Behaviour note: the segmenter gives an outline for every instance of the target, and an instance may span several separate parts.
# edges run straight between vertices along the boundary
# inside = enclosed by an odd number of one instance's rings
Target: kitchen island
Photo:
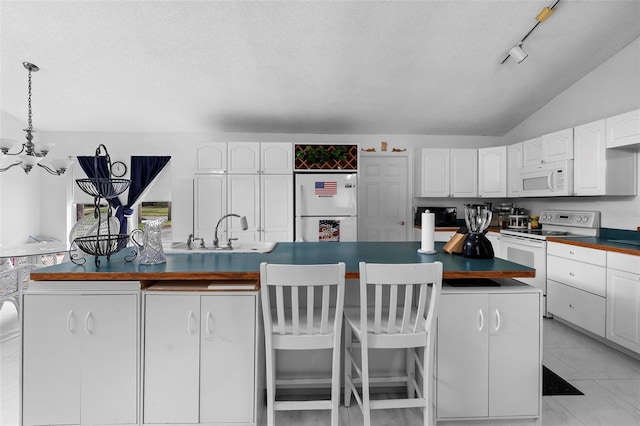
[[[437,254],[418,254],[419,242],[358,242],[350,243],[278,243],[272,252],[263,254],[218,253],[168,254],[166,264],[146,265],[125,261],[120,253],[96,267],[90,256],[82,266],[68,263],[35,270],[29,288],[23,295],[22,425],[66,424],[157,425],[163,424],[238,425],[260,425],[264,402],[264,358],[258,278],[260,262],[304,264],[346,262],[347,278],[358,278],[358,262],[403,263],[442,261],[445,279],[470,279],[477,284],[479,279],[495,279],[498,285],[488,287],[444,285],[439,324],[436,369],[436,415],[440,420],[491,419],[540,419],[541,328],[539,291],[508,278],[534,276],[534,269],[499,259],[470,259],[442,252],[442,243],[436,243]],[[280,356],[278,370],[296,375],[309,368],[296,353]],[[345,304],[357,307],[358,281],[349,281]],[[389,353],[377,365],[401,367],[405,355]],[[325,353],[314,356],[314,372],[324,373]],[[229,291],[237,281],[250,286],[239,291]]]

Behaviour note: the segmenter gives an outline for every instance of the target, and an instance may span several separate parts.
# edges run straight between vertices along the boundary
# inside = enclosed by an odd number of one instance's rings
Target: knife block
[[[463,250],[463,244],[467,235],[468,234],[455,233],[450,239],[444,246],[443,249],[446,252],[450,254],[461,254]]]

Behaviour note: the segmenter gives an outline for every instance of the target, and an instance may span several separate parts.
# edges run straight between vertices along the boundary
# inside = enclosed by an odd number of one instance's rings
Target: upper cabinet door
[[[490,148],[482,148],[478,150],[479,167],[478,190],[479,197],[506,197],[506,166],[507,146],[499,146]]]
[[[273,143],[267,143],[263,142],[261,145],[261,172],[265,174],[290,174],[293,170],[293,144],[277,142]]]
[[[234,174],[257,174],[260,169],[260,142],[232,142],[228,144],[228,172]]]
[[[212,143],[210,144],[205,144],[199,145],[196,149],[196,173],[226,173],[227,169],[227,143]]]
[[[477,197],[478,189],[477,181],[478,153],[477,149],[451,149],[450,153],[451,159],[451,197]]]
[[[421,197],[448,197],[450,194],[450,149],[422,149],[420,152],[421,157],[420,170],[420,180],[416,186],[417,191],[416,196]]]
[[[529,140],[523,142],[523,166],[528,166],[537,165],[543,163],[542,139],[543,138],[540,137]]]
[[[606,176],[607,172],[605,138],[605,120],[600,120],[580,126],[574,128],[574,154],[575,158],[574,165],[574,191],[575,195],[583,196],[592,195],[605,195],[606,189]]]
[[[606,145],[607,148],[618,148],[622,147],[635,149],[640,148],[640,110],[636,110],[627,113],[608,118],[606,121],[607,136]]]
[[[542,136],[542,150],[544,162],[550,162],[562,160],[568,160],[573,159],[574,147],[574,139],[573,128],[563,130],[548,134]]]
[[[523,142],[507,146],[507,197],[520,197],[520,182],[519,178],[520,174],[520,170],[523,165]]]

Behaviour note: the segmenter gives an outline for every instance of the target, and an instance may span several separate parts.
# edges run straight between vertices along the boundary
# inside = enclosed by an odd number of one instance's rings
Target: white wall
[[[503,144],[515,143],[558,130],[572,127],[640,108],[640,38],[632,42],[619,52],[559,95],[520,124],[505,136]],[[640,224],[640,196],[634,197],[580,197],[537,199],[523,199],[517,200],[519,204],[527,209],[533,214],[539,213],[542,208],[601,210],[601,227],[635,230]],[[640,189],[640,173],[637,180]]]

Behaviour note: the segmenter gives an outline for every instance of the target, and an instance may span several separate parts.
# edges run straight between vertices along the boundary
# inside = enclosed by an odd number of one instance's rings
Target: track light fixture
[[[553,5],[549,7],[545,7],[540,11],[536,17],[536,23],[522,39],[515,45],[510,49],[506,57],[502,60],[501,64],[505,63],[510,56],[518,63],[520,63],[527,58],[528,54],[524,51],[522,46],[524,41],[527,39],[540,23],[545,21],[552,15],[555,10],[556,5],[558,4],[560,0],[556,0]]]

